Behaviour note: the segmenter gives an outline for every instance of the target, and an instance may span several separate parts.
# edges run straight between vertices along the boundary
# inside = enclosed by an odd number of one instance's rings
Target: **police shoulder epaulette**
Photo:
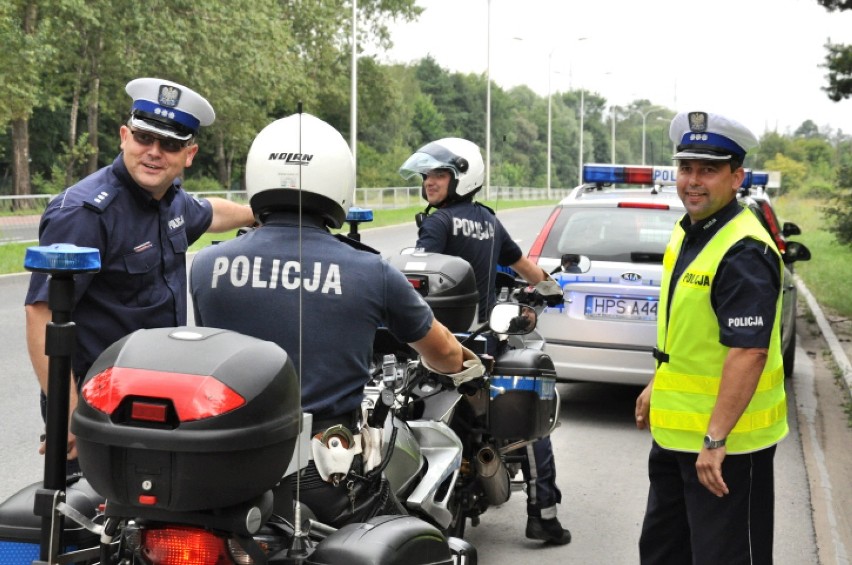
[[[491,214],[496,216],[496,212],[491,208],[479,202],[475,202],[476,205],[481,207],[485,209],[491,213]]]
[[[116,187],[102,184],[91,189],[88,194],[81,194],[82,200],[82,205],[91,210],[101,213],[113,202],[118,191]]]
[[[380,254],[380,252],[369,246],[359,241],[352,239],[348,237],[343,234],[334,234],[334,237],[340,241],[356,249],[376,254]]]

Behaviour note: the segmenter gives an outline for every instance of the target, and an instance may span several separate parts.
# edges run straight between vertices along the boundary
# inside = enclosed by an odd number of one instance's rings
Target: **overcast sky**
[[[548,92],[548,69],[550,65],[550,89],[553,93],[581,87],[601,93],[609,102],[622,105],[641,97],[678,111],[698,110],[724,113],[750,127],[759,136],[766,131],[791,132],[807,119],[852,135],[852,99],[833,103],[820,88],[827,84],[824,45],[829,38],[835,43],[852,44],[852,11],[829,13],[814,0],[711,0],[699,3],[686,0],[524,0],[416,0],[425,10],[416,23],[392,25],[393,50],[380,59],[386,62],[410,63],[430,54],[445,69],[468,73],[490,73],[492,80],[505,89],[524,83],[544,97]],[[488,43],[490,10],[490,50]]]

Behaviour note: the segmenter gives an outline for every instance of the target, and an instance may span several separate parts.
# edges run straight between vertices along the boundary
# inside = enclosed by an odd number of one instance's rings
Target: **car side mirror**
[[[811,259],[811,254],[808,248],[802,243],[794,241],[787,241],[785,252],[783,255],[783,260],[785,264],[791,264],[798,261],[807,261]]]
[[[784,222],[782,228],[782,234],[786,237],[792,236],[801,234],[801,230],[798,225],[792,222]]]

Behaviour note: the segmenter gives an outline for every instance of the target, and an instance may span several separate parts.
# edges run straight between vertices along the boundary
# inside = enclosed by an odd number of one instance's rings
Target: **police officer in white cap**
[[[91,174],[50,201],[40,220],[39,244],[70,243],[100,250],[101,272],[76,277],[76,302],[73,315],[76,326],[77,346],[72,362],[73,377],[80,382],[97,356],[113,342],[138,329],[182,325],[187,323],[186,251],[205,231],[222,232],[254,223],[251,208],[220,198],[198,199],[182,191],[180,178],[199,150],[195,140],[201,126],[211,125],[216,115],[207,100],[189,88],[167,80],[143,77],[127,83],[126,90],[133,100],[129,118],[120,128],[121,152],[111,164]],[[44,354],[45,327],[52,315],[48,307],[48,283],[46,275],[33,273],[26,299],[27,339],[31,360],[43,392],[47,392],[47,358]],[[76,457],[74,438],[69,438],[69,460]],[[76,387],[72,387],[72,410],[76,403]]]
[[[635,419],[640,430],[650,427],[653,438],[649,459],[650,490],[640,541],[641,564],[695,564],[772,563],[773,540],[774,476],[773,461],[777,443],[788,433],[780,336],[782,258],[772,239],[751,211],[739,205],[736,195],[746,173],[742,167],[747,151],[758,144],[754,135],[739,122],[708,112],[678,113],[671,124],[670,137],[677,146],[677,191],[688,212],[675,226],[664,256],[657,334],[655,377],[636,400]]]

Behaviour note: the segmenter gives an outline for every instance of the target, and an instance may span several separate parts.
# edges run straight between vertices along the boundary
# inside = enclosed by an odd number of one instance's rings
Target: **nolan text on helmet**
[[[306,166],[310,164],[314,157],[313,154],[300,153],[284,152],[280,153],[272,152],[269,156],[268,160],[273,161],[283,161],[287,163],[291,163]]]

